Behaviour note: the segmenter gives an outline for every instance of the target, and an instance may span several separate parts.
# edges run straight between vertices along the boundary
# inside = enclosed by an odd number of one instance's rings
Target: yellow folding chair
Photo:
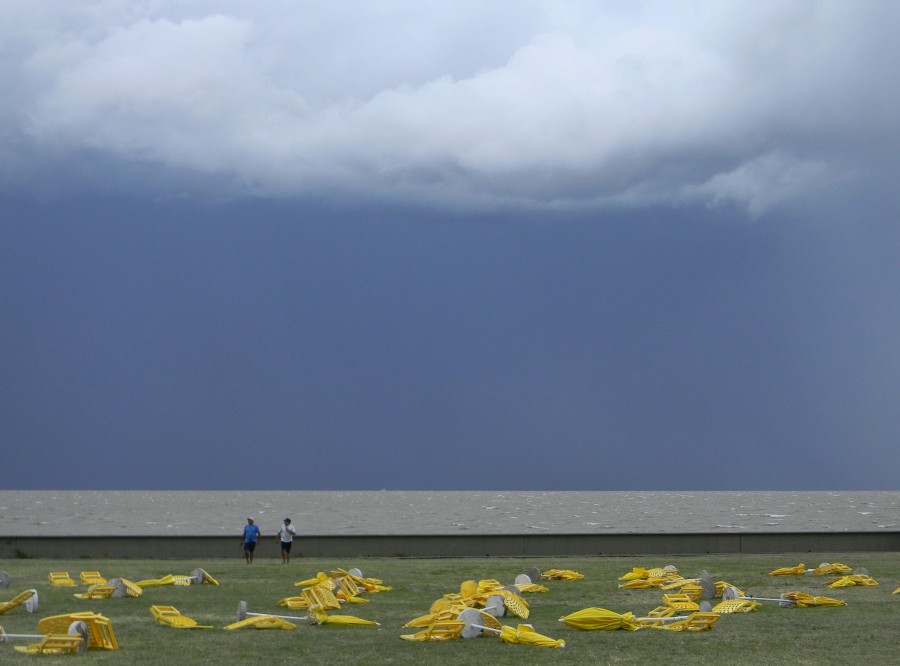
[[[83,571],[79,573],[82,584],[86,585],[101,584],[106,584],[107,580],[103,577],[102,577],[98,571]]]
[[[92,584],[85,592],[72,594],[75,598],[84,599],[107,599],[112,597],[116,589],[114,586],[105,584]]]
[[[662,597],[663,603],[677,611],[699,611],[699,606],[691,597],[686,594],[667,594]]]
[[[50,572],[48,577],[51,585],[56,586],[75,586],[75,581],[69,576],[68,572]]]
[[[707,630],[711,629],[720,618],[719,614],[711,612],[695,612],[685,617],[683,620],[670,622],[665,624],[656,624],[648,625],[655,629],[674,631],[690,631],[690,632]]]
[[[151,613],[159,624],[181,629],[185,628],[190,629],[205,629],[214,627],[207,625],[200,625],[193,619],[183,615],[174,606],[155,605],[150,608]]]
[[[32,612],[37,609],[38,594],[36,590],[31,589],[22,592],[9,601],[5,602],[0,602],[0,614],[3,614],[19,606],[24,604],[27,611]]]
[[[303,589],[301,594],[307,601],[307,608],[320,608],[323,610],[337,610],[341,608],[340,602],[336,596],[328,589],[323,586],[312,586]]]
[[[465,626],[465,623],[456,619],[449,619],[435,621],[422,631],[411,634],[405,634],[400,636],[402,639],[410,641],[442,641],[456,639],[461,633]]]
[[[118,644],[111,624],[108,618],[99,614],[91,612],[76,612],[43,618],[38,624],[39,632],[43,634],[65,634],[73,622],[84,622],[88,627],[88,649],[96,648],[101,649],[118,650]]]

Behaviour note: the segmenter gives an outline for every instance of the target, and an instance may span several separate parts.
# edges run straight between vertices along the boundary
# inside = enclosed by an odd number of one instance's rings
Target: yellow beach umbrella
[[[862,574],[855,574],[853,575],[843,576],[827,583],[827,587],[831,588],[835,588],[855,586],[875,586],[879,583],[868,575]]]
[[[458,616],[457,620],[464,625],[458,634],[465,639],[476,638],[482,636],[497,636],[506,643],[515,644],[526,644],[541,647],[551,647],[558,648],[565,647],[565,641],[561,639],[554,639],[536,632],[531,624],[521,624],[516,627],[502,625],[490,613],[477,609],[467,609]]]
[[[779,568],[769,572],[769,575],[774,576],[801,575],[801,576],[806,574],[805,564],[801,563],[794,567],[789,567]]]
[[[565,641],[561,639],[554,639],[536,632],[532,626],[528,624],[520,624],[515,628],[508,626],[503,626],[500,635],[500,639],[507,643],[514,644],[525,644],[540,647],[565,648]]]
[[[329,615],[324,611],[320,609],[316,609],[309,612],[308,623],[312,625],[322,625],[327,624],[348,626],[349,625],[372,626],[378,626],[378,622],[348,615]]]
[[[555,569],[551,569],[542,573],[542,578],[552,580],[580,580],[584,578],[583,574],[571,570]]]
[[[459,597],[466,599],[475,596],[478,592],[478,583],[474,580],[465,580],[460,585]]]
[[[852,573],[852,568],[843,563],[823,563],[819,566],[811,571],[818,575],[842,575]]]
[[[828,606],[846,606],[846,602],[828,597],[822,596],[815,596],[800,592],[788,592],[781,595],[783,599],[794,601],[797,607]]]
[[[633,613],[618,614],[613,611],[596,607],[589,607],[559,618],[559,621],[564,623],[569,627],[581,630],[616,630],[621,629],[633,631],[639,629],[640,625],[636,622]]]
[[[296,625],[282,618],[269,615],[261,615],[242,619],[223,627],[226,630],[233,630],[245,628],[292,630],[296,628]]]

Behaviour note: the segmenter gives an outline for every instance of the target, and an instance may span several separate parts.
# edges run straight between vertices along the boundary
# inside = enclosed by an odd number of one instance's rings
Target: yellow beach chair
[[[183,615],[174,606],[167,606],[155,605],[150,608],[151,613],[159,624],[180,629],[209,629],[214,627],[207,625],[200,625],[193,619]]]
[[[106,599],[111,598],[116,590],[115,586],[104,584],[92,584],[85,592],[72,594],[75,598],[84,599]]]
[[[323,586],[313,586],[302,589],[301,595],[307,600],[307,608],[313,609],[318,608],[324,610],[337,610],[341,608],[340,600],[328,589]]]
[[[711,612],[694,612],[686,617],[682,620],[665,623],[647,625],[654,629],[673,631],[702,631],[711,629],[720,618],[719,614]]]
[[[718,614],[730,614],[751,612],[757,609],[761,604],[760,602],[751,600],[741,599],[735,599],[720,602],[713,607],[711,611]]]
[[[30,613],[34,612],[37,608],[38,598],[37,590],[31,589],[22,592],[9,601],[5,602],[0,602],[0,614],[3,614],[21,605],[25,606],[26,610]]]
[[[400,636],[401,639],[409,641],[441,641],[452,640],[458,638],[465,626],[465,623],[456,619],[448,619],[435,621],[422,631],[411,634],[404,634]]]
[[[225,630],[233,630],[245,628],[291,630],[295,629],[296,625],[286,620],[274,616],[266,615],[250,617],[230,624],[224,627]]]
[[[99,571],[84,571],[80,573],[80,579],[83,585],[105,584],[108,583],[106,579],[100,575]]]
[[[677,611],[699,611],[699,605],[686,594],[667,594],[662,596],[663,603],[667,606],[672,608]]]
[[[118,644],[111,624],[108,618],[99,614],[91,612],[76,612],[47,617],[39,621],[38,626],[39,632],[43,634],[65,634],[74,622],[84,622],[88,628],[88,649],[101,649],[118,650]]]
[[[75,581],[69,576],[68,572],[50,572],[48,577],[51,585],[56,586],[75,586]]]

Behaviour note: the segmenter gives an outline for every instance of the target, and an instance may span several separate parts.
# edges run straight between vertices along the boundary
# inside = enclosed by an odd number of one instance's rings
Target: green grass
[[[250,567],[238,559],[199,561],[153,560],[0,560],[0,568],[13,576],[11,587],[0,591],[0,600],[7,600],[24,589],[37,588],[41,599],[38,613],[29,616],[21,606],[0,617],[0,622],[8,633],[35,633],[40,617],[89,609],[111,618],[120,646],[119,652],[95,651],[74,657],[28,657],[14,652],[11,644],[0,644],[0,663],[36,660],[43,664],[68,663],[163,664],[214,663],[313,664],[476,664],[480,666],[529,663],[586,664],[723,663],[786,664],[882,664],[895,662],[900,614],[900,595],[891,595],[900,579],[900,553],[830,553],[810,555],[730,555],[535,559],[503,558],[405,559],[376,558],[342,561],[296,558],[288,567],[275,560],[259,559]],[[591,606],[643,614],[661,603],[661,591],[620,589],[616,579],[634,566],[659,566],[674,564],[689,577],[703,569],[755,596],[774,597],[793,589],[847,600],[847,608],[783,609],[772,603],[751,614],[723,616],[712,631],[690,634],[648,630],[636,632],[576,631],[556,621],[560,616]],[[496,579],[507,584],[529,567],[574,569],[587,576],[582,581],[546,581],[549,593],[525,595],[532,612],[529,621],[541,633],[568,641],[566,650],[556,650],[505,644],[491,637],[429,644],[399,640],[402,623],[426,612],[433,601],[446,593],[458,591],[461,580]],[[247,600],[250,611],[304,615],[304,611],[279,610],[275,602],[300,590],[291,583],[339,567],[359,567],[364,575],[383,579],[394,590],[370,595],[371,603],[347,606],[341,612],[379,621],[380,627],[299,626],[293,631],[264,630],[223,631],[219,628],[234,621],[238,600]],[[221,586],[163,587],[147,588],[141,598],[85,601],[71,596],[84,588],[51,587],[46,578],[50,571],[66,570],[77,580],[79,571],[98,570],[107,578],[117,576],[135,580],[160,577],[169,573],[186,574],[199,565],[218,579]],[[880,586],[829,590],[821,577],[770,577],[766,572],[777,567],[794,565],[801,561],[812,567],[824,561],[867,567]],[[157,625],[148,611],[152,604],[171,605],[214,630],[177,630]],[[517,624],[517,618],[505,617],[504,624]]]

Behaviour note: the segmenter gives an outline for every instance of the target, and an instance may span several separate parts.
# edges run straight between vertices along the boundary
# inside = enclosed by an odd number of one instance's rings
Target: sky
[[[830,0],[564,2],[233,2],[0,0],[0,396],[0,487],[7,489],[897,490],[900,465],[900,113],[900,4]]]

